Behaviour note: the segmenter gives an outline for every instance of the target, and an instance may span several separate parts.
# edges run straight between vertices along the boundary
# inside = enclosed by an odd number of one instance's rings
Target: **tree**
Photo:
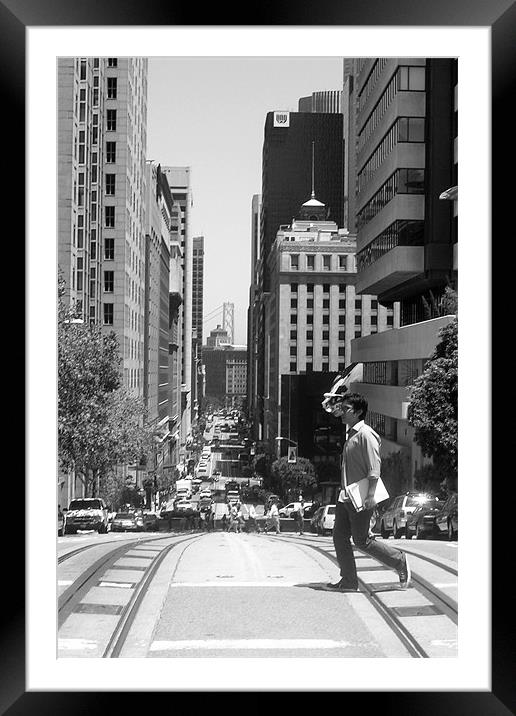
[[[448,485],[449,489],[456,489],[457,477],[458,427],[458,333],[457,316],[442,329],[439,334],[440,339],[422,374],[416,378],[411,389],[410,400],[407,417],[409,423],[415,428],[415,441],[421,448],[424,455],[432,458],[436,469]]]
[[[300,493],[310,492],[310,495],[317,484],[314,467],[308,459],[299,456],[296,463],[289,463],[287,457],[283,457],[274,461],[272,465],[271,472],[274,482],[274,486],[282,496],[287,497],[297,498]]]
[[[145,453],[151,449],[151,431],[146,427],[144,406],[141,400],[130,396],[121,385],[121,359],[117,337],[114,332],[104,336],[98,326],[74,321],[74,313],[63,304],[64,284],[60,276],[58,291],[58,428],[59,460],[63,469],[73,469],[84,485],[86,494],[94,496],[100,492],[109,474],[116,464],[139,462]]]

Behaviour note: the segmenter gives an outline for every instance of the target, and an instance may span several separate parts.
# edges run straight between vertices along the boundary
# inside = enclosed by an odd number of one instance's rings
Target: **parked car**
[[[435,515],[439,510],[442,503],[436,498],[435,498],[415,508],[413,512],[408,515],[405,528],[406,532],[405,535],[407,539],[411,539],[415,535],[416,539],[424,539],[435,535],[435,526],[434,519]]]
[[[434,517],[435,531],[436,536],[446,535],[449,540],[452,540],[458,537],[458,497],[457,493],[452,493],[446,500]]]
[[[391,533],[396,539],[405,534],[407,518],[418,506],[425,504],[434,498],[430,495],[425,493],[411,491],[400,495],[396,496],[392,502],[385,508],[381,514],[380,531],[382,537],[387,538]]]
[[[108,510],[107,506],[102,498],[79,498],[71,500],[66,516],[65,531],[66,534],[75,533],[79,530],[95,530],[102,534],[108,532]]]
[[[293,517],[295,512],[299,511],[300,502],[292,502],[279,509],[280,517],[288,518]],[[306,512],[307,509],[311,508],[313,502],[304,502],[305,511],[304,513],[307,518]]]
[[[58,536],[62,536],[64,534],[65,524],[65,514],[61,509],[59,505],[58,507],[57,522],[57,532]]]
[[[111,531],[114,532],[137,531],[144,531],[144,523],[143,516],[133,511],[131,512],[117,512],[111,523]]]
[[[143,509],[143,526],[146,531],[154,531],[159,529],[159,515],[155,511]]]
[[[334,526],[335,516],[335,510],[336,506],[333,504],[332,504],[319,507],[314,514],[310,521],[310,524],[312,531],[320,535],[331,534]]]

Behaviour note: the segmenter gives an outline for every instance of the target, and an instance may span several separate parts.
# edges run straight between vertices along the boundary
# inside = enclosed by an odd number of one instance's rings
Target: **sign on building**
[[[288,449],[288,463],[296,463],[297,461],[297,447],[289,446]]]
[[[275,111],[274,114],[273,127],[289,127],[290,113],[285,111]]]

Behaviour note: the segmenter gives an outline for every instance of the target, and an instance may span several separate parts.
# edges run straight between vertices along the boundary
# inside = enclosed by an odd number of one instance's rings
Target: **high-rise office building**
[[[147,95],[147,60],[143,58],[70,58],[58,59],[58,264],[66,285],[65,300],[84,321],[99,324],[105,332],[114,331],[118,338],[123,361],[122,369],[125,387],[135,396],[144,396],[145,233],[145,174]],[[76,485],[68,485],[63,504],[76,492]]]
[[[457,184],[457,59],[393,58],[362,58],[354,63],[354,102],[349,108],[357,139],[355,192],[357,241],[357,293],[376,293],[380,303],[387,306],[396,301],[400,303],[400,329],[355,340],[352,344],[352,361],[363,362],[363,382],[354,386],[369,400],[369,421],[382,437],[382,453],[399,452],[407,458],[408,470],[404,487],[411,487],[416,470],[425,462],[413,440],[413,431],[406,421],[410,384],[422,371],[438,340],[438,330],[452,320],[444,297],[446,286],[457,287],[457,219],[456,202],[441,201],[440,195]]]
[[[330,90],[326,91],[319,91],[313,92],[311,96],[300,98],[298,102],[298,112],[338,113],[342,112],[342,90]]]
[[[343,371],[351,363],[351,342],[355,337],[393,328],[395,319],[393,308],[379,307],[375,296],[356,295],[356,239],[345,229],[339,229],[336,223],[325,219],[327,208],[312,195],[311,199],[304,203],[291,225],[281,225],[268,258],[271,281],[270,290],[264,298],[265,358],[264,418],[263,439],[268,441],[273,448],[276,436],[288,436],[298,440],[292,435],[291,400],[291,385],[298,385],[289,378],[302,373],[335,373]],[[297,426],[300,421],[299,415],[295,421]],[[307,446],[301,446],[305,455]],[[287,383],[282,379],[289,376]]]
[[[292,222],[302,204],[310,198],[310,187],[317,186],[317,195],[325,208],[325,218],[343,227],[343,116],[337,113],[313,113],[276,111],[267,113],[264,132],[262,175],[262,197],[260,231],[260,258],[257,263],[258,277],[258,294],[255,301],[253,324],[257,333],[256,392],[255,407],[251,418],[253,422],[253,437],[260,440],[263,435],[265,387],[266,383],[264,356],[268,339],[265,327],[265,298],[271,289],[268,257],[280,226]]]
[[[176,236],[172,232],[172,215],[174,204],[167,181],[156,162],[148,161],[146,179],[147,192],[146,199],[146,211],[145,300],[144,341],[144,395],[148,423],[153,426],[155,436],[158,441],[155,446],[152,469],[159,479],[165,469],[170,470],[179,462],[180,428],[177,406],[180,401],[180,385],[177,380],[178,364],[180,357],[180,344],[170,351],[170,324],[176,318],[171,299],[171,283],[177,283],[177,275],[181,273],[181,255],[178,249]]]
[[[247,315],[247,344],[248,348],[247,367],[247,414],[253,423],[255,419],[257,407],[257,374],[258,352],[258,332],[256,323],[259,313],[259,268],[261,195],[254,195],[251,204],[251,271],[249,297],[249,303]]]
[[[182,356],[182,375],[181,434],[185,442],[191,440],[191,430],[193,403],[192,398],[192,274],[193,252],[192,239],[189,226],[190,218],[190,210],[193,205],[193,199],[191,187],[191,171],[189,167],[178,167],[162,166],[161,168],[168,181],[172,197],[181,211],[174,217],[177,223],[173,223],[173,229],[179,232],[180,245],[182,254],[182,299],[183,299],[181,316],[182,320],[181,330]],[[181,446],[181,458],[186,459],[185,446]]]
[[[192,329],[193,333],[192,346],[192,358],[193,362],[192,373],[194,377],[194,406],[197,417],[202,407],[203,387],[202,356],[203,332],[203,296],[204,274],[204,236],[193,237],[192,283]]]

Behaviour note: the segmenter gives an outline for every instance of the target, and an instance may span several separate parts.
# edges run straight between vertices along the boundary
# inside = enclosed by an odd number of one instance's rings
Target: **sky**
[[[148,58],[147,158],[166,166],[190,166],[193,198],[191,218],[191,236],[204,236],[205,255],[203,343],[211,330],[222,324],[222,304],[226,302],[234,303],[234,344],[247,345],[247,313],[251,275],[251,204],[253,195],[261,193],[261,168],[264,125],[267,112],[277,110],[297,111],[299,98],[311,95],[315,91],[342,89],[343,63],[340,57],[218,57],[164,57]]]

